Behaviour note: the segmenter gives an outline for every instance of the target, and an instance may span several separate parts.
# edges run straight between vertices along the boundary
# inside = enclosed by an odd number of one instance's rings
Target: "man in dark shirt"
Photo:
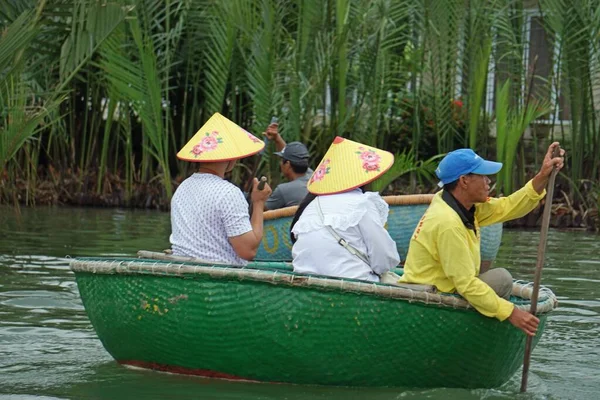
[[[281,158],[280,163],[280,168],[282,173],[289,182],[279,184],[265,203],[265,210],[272,210],[290,206],[298,205],[308,192],[307,187],[308,180],[314,171],[308,167],[309,159],[309,152],[305,145],[299,142],[292,142],[287,144],[279,134],[276,123],[270,125],[264,134],[269,139],[274,141],[277,152],[274,153]]]

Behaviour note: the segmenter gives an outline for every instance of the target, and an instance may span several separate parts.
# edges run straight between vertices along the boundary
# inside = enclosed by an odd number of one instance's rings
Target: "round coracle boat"
[[[389,213],[387,229],[391,237],[396,243],[401,260],[405,260],[411,236],[430,203],[434,195],[429,194],[409,195],[387,196],[383,197],[389,206]],[[266,261],[287,261],[292,259],[291,253],[292,243],[290,237],[290,225],[298,206],[294,206],[272,211],[266,211],[264,217],[263,239],[257,253],[256,259]],[[502,224],[495,224],[481,228],[481,256],[482,264],[489,265],[495,258],[501,243],[502,231]]]
[[[253,262],[243,268],[186,261],[141,259],[82,258],[71,261],[85,309],[104,347],[121,364],[178,373],[220,378],[268,382],[349,386],[398,387],[448,387],[481,388],[496,387],[506,382],[522,364],[526,336],[509,323],[482,316],[459,296],[435,292],[433,287],[422,285],[390,285],[293,273],[289,262]],[[534,346],[543,334],[548,313],[556,306],[556,298],[548,288],[541,289],[537,311],[540,323]],[[531,284],[515,281],[511,301],[522,310],[530,310]]]

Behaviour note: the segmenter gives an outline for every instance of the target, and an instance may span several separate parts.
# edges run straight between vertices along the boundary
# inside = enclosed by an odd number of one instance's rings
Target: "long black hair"
[[[303,199],[299,204],[298,208],[291,223],[290,228],[290,238],[293,244],[297,241],[296,240],[293,233],[292,234],[292,230],[294,226],[299,219],[305,209],[305,208],[318,196],[309,192]]]

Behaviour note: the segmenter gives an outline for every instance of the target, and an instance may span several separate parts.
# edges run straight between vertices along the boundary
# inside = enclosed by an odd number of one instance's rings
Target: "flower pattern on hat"
[[[260,141],[260,139],[259,139],[253,135],[249,132],[243,129],[242,129],[246,134],[250,140],[254,143],[259,143]]]
[[[323,180],[324,177],[328,174],[329,174],[330,170],[329,163],[330,165],[330,159],[325,159],[318,167],[315,171],[309,182],[309,184],[314,182]]]
[[[215,113],[206,122],[188,141],[177,153],[177,158],[181,160],[193,162],[218,162],[235,160],[250,156],[258,153],[264,149],[265,143],[258,138],[249,135],[247,131],[243,128],[219,113]]]
[[[195,159],[202,154],[206,152],[212,151],[216,149],[220,143],[223,143],[223,139],[217,136],[219,135],[218,131],[214,131],[210,132],[206,132],[204,138],[197,144],[192,148],[191,152],[194,156]]]
[[[365,148],[367,147],[360,146],[356,152],[359,156],[359,157],[362,162],[362,167],[365,171],[367,173],[374,171],[380,171],[380,166],[381,156],[371,149]]]

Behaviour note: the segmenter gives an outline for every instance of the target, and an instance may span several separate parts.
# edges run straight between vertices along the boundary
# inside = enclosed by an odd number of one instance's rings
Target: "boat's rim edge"
[[[176,277],[195,275],[207,275],[213,278],[247,280],[297,287],[308,287],[331,290],[335,290],[372,295],[385,298],[401,300],[458,309],[472,309],[471,305],[461,297],[442,293],[435,293],[398,286],[328,277],[324,277],[296,274],[292,272],[273,270],[267,270],[195,264],[182,262],[169,262],[145,259],[120,260],[116,259],[73,259],[70,263],[70,268],[75,272],[110,275],[120,274],[127,275],[150,275]],[[536,314],[543,314],[551,311],[557,307],[556,295],[548,288],[541,286]],[[514,281],[512,294],[526,300],[530,299],[533,291],[533,284],[529,282]],[[530,303],[514,305],[521,310],[530,311]]]
[[[434,197],[434,194],[411,194],[409,195],[395,195],[381,196],[389,206],[408,206],[429,205]],[[294,216],[299,206],[289,206],[274,210],[268,210],[264,212],[264,220],[270,220]]]

